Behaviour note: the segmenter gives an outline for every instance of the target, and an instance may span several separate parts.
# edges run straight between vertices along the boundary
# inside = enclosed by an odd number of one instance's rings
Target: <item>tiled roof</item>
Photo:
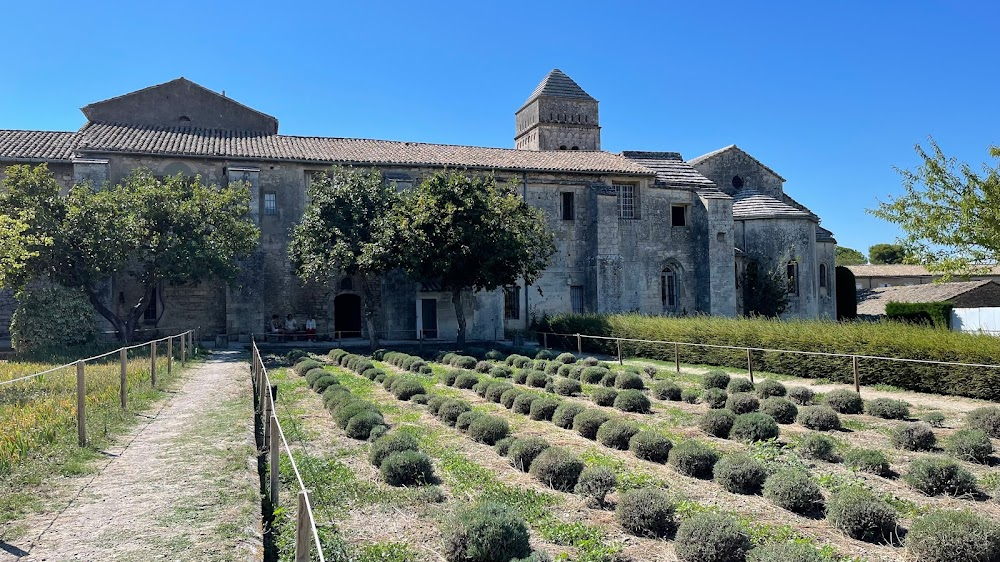
[[[921,265],[895,264],[865,264],[861,265],[851,265],[847,266],[856,277],[937,277],[941,274],[929,272],[925,266]],[[1000,275],[1000,266],[994,266],[987,269],[986,275]]]
[[[0,130],[0,161],[70,161],[79,134],[71,132],[39,131],[7,130]]]
[[[782,181],[786,180],[773,170],[745,151],[741,150],[737,145],[733,144],[695,158],[688,161],[690,164],[695,165],[708,160],[716,156],[729,151],[738,151],[740,152],[749,158]]]
[[[994,282],[989,280],[978,281],[939,283],[932,283],[917,285],[878,288],[858,292],[858,301],[857,314],[867,316],[880,316],[886,314],[886,304],[890,302],[922,303],[947,301]]]
[[[801,210],[751,188],[744,188],[734,195],[733,213],[735,219],[766,218],[804,218],[816,220],[812,214]]]
[[[816,227],[816,236],[817,242],[836,242],[832,232],[818,225]]]
[[[569,98],[596,101],[593,97],[588,94],[573,80],[559,69],[554,69],[546,76],[536,88],[523,105],[527,105],[539,97],[543,96],[547,96]]]
[[[708,198],[729,199],[730,197],[716,188],[715,184],[684,161],[678,152],[623,151],[622,155],[626,158],[656,172],[656,186],[694,189],[702,196]]]
[[[291,136],[190,128],[141,127],[101,123],[88,123],[81,131],[77,151],[89,153],[120,153],[212,157],[253,160],[286,160],[325,163],[345,163],[369,165],[418,165],[506,170],[600,173],[631,175],[654,175],[652,171],[617,154],[599,151],[536,151],[361,139]]]

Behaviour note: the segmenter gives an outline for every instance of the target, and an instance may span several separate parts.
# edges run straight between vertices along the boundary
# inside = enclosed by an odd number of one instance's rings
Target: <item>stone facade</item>
[[[787,316],[806,317],[833,316],[833,237],[819,226],[817,217],[783,193],[783,178],[734,146],[687,162],[678,153],[629,151],[618,155],[601,151],[598,103],[562,72],[552,71],[516,113],[515,150],[349,139],[278,136],[277,120],[183,79],[86,106],[88,122],[78,133],[0,131],[0,169],[9,164],[47,162],[62,185],[118,183],[135,168],[147,168],[155,175],[199,175],[204,183],[248,182],[252,192],[251,215],[261,231],[260,244],[232,284],[204,283],[196,287],[162,287],[147,320],[151,326],[202,327],[202,333],[241,336],[263,332],[272,315],[317,319],[319,333],[337,337],[363,337],[362,280],[337,276],[326,283],[305,283],[291,274],[287,257],[290,232],[304,211],[309,178],[333,165],[374,166],[403,189],[438,171],[457,167],[473,174],[492,173],[501,181],[514,181],[526,202],[543,210],[556,239],[557,253],[535,284],[462,296],[470,340],[492,340],[513,329],[526,329],[546,315],[570,312],[636,312],[655,315],[740,314],[738,264],[747,260],[796,264],[797,292]],[[452,339],[457,331],[452,295],[392,273],[371,287],[381,300],[375,328],[389,339]],[[111,280],[107,292],[109,303],[126,302],[134,288],[125,280]],[[821,268],[830,276],[830,282],[820,282]]]

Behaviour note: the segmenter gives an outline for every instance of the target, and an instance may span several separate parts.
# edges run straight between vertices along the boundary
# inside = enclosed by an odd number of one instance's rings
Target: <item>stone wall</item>
[[[745,187],[752,188],[777,199],[781,201],[783,190],[783,180],[777,175],[748,154],[738,149],[723,151],[709,158],[693,165],[701,174],[713,181],[719,189],[733,196],[739,189],[733,185],[734,176],[739,176]]]
[[[818,269],[815,236],[815,222],[809,219],[779,218],[770,219],[751,219],[735,221],[738,246],[744,249],[749,259],[757,260],[761,267],[768,269],[778,267],[784,272],[788,261],[793,260],[797,263],[798,273],[797,294],[789,295],[788,307],[782,316],[786,318],[816,318],[819,314],[818,281]]]

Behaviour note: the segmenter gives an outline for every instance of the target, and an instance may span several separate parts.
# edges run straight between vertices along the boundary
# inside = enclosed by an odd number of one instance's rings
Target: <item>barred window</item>
[[[798,294],[798,286],[797,263],[794,261],[789,261],[786,270],[788,289],[787,291],[789,295],[794,295]]]
[[[562,192],[561,196],[562,220],[570,221],[574,220],[574,193],[570,192]]]
[[[636,186],[632,184],[613,184],[617,193],[619,212],[619,218],[626,219],[632,219],[636,218]]]
[[[520,316],[520,310],[519,306],[520,302],[520,287],[516,286],[508,286],[504,288],[504,303],[505,319],[510,319],[517,320]]]
[[[576,314],[581,314],[585,312],[584,307],[584,290],[583,286],[570,286],[571,294],[572,312]]]
[[[666,308],[673,308],[677,306],[677,280],[676,275],[670,267],[664,267],[661,273],[661,296],[662,306]]]
[[[264,210],[264,215],[277,215],[276,206],[276,192],[264,192],[263,196]]]
[[[821,288],[827,288],[828,284],[828,275],[827,268],[826,264],[820,264],[820,276],[819,283]]]

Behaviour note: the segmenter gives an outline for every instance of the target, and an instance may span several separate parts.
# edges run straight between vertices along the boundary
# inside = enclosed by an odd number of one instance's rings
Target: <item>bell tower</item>
[[[554,69],[544,78],[525,103],[516,113],[515,149],[540,151],[555,150],[574,150],[595,151],[600,150],[600,130],[598,114],[598,101],[588,94],[574,81],[560,70]]]

